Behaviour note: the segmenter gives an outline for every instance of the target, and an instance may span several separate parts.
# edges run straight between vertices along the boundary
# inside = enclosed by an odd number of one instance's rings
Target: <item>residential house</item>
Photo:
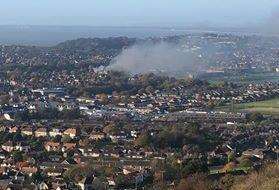
[[[38,168],[37,167],[27,166],[28,167],[23,167],[21,168],[21,172],[22,172],[29,175],[30,176],[31,176],[37,172],[38,170]]]
[[[63,168],[48,168],[46,174],[47,172],[47,176],[51,177],[55,177],[56,178],[62,176],[63,172],[64,172]]]
[[[263,159],[264,158],[264,154],[262,149],[253,149],[255,150],[251,149],[249,149],[245,151],[242,153],[242,155],[251,157],[255,157],[259,159]]]
[[[28,152],[30,149],[31,148],[30,145],[24,142],[19,142],[21,143],[17,143],[17,146],[16,144],[15,149],[23,152]]]
[[[21,131],[21,133],[22,135],[31,136],[33,135],[33,129],[30,127],[25,127],[27,128],[23,128]]]
[[[61,147],[60,144],[61,143],[52,142],[48,141],[50,142],[46,142],[44,146],[47,151],[59,151]]]
[[[70,150],[74,150],[72,149],[76,148],[76,143],[64,143],[62,147],[62,151],[64,152]]]
[[[93,189],[92,184],[93,186],[94,177],[95,179],[94,175],[88,175],[88,176],[79,181],[77,185],[79,186],[81,190],[88,190]]]
[[[96,149],[86,149],[88,150],[84,151],[83,155],[89,157],[96,158],[100,157],[101,153],[100,150]]]
[[[123,140],[127,140],[127,136],[124,132],[120,132],[116,134],[109,134],[109,138],[113,141],[111,142],[117,142]]]
[[[46,137],[47,135],[47,129],[45,128],[38,128],[35,132],[35,137]]]
[[[49,136],[51,137],[62,136],[62,132],[61,129],[54,128],[54,130],[53,128],[50,132],[49,130]]]
[[[71,138],[75,138],[77,135],[77,130],[74,128],[70,128],[68,129],[63,132],[63,136],[69,136]]]
[[[77,163],[74,159],[70,158],[66,159],[60,163],[63,165],[76,165]]]
[[[54,155],[49,155],[49,160],[53,162],[57,162],[61,161],[63,157],[61,155],[53,154]]]
[[[19,129],[16,125],[15,127],[11,127],[9,130],[9,133],[15,133],[19,131]]]
[[[101,132],[96,132],[94,131],[90,134],[89,139],[93,140],[97,140],[95,141],[100,140],[101,140],[105,138],[106,137],[105,133]]]
[[[10,141],[7,142],[2,145],[2,149],[8,152],[12,152],[14,150],[14,146],[12,142]]]
[[[42,182],[38,185],[38,189],[41,190],[46,190],[50,189],[48,185],[46,184],[48,183]]]
[[[113,176],[109,177],[106,178],[109,186],[112,187],[113,187],[117,184],[116,183]]]
[[[67,189],[67,185],[63,180],[57,179],[56,181],[52,182],[51,187],[52,185],[52,189],[58,190]]]

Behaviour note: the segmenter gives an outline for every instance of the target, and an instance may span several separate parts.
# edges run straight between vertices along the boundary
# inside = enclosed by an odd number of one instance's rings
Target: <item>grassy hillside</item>
[[[279,164],[275,164],[267,167],[258,173],[256,172],[249,174],[251,175],[246,176],[241,180],[239,180],[235,181],[235,183],[232,188],[232,190],[278,190],[279,188]]]

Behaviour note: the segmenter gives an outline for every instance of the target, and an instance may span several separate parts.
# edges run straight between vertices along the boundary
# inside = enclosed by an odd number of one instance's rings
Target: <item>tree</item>
[[[109,123],[111,124],[106,125],[103,130],[106,134],[112,134],[117,133],[120,129],[121,128],[114,123]]]
[[[152,142],[152,137],[149,133],[145,132],[147,133],[143,133],[136,139],[135,143],[137,146],[144,147],[149,147]]]
[[[106,184],[102,182],[99,178],[94,178],[92,185],[94,188],[94,190],[106,190],[107,189]]]
[[[153,160],[152,161],[151,166],[154,172],[156,173],[155,178],[156,181],[164,180],[168,181],[172,181],[180,177],[181,173],[180,172],[180,168],[178,164],[173,163],[173,161],[171,160],[163,160],[155,159]]]
[[[23,156],[22,152],[18,151],[13,151],[11,155],[15,162],[18,162],[23,161]]]
[[[44,179],[44,177],[41,172],[37,171],[36,173],[32,175],[31,179],[33,183],[37,184],[43,181]]]
[[[18,132],[14,134],[13,137],[13,142],[18,142],[22,140],[23,139],[21,133]]]
[[[199,123],[195,122],[192,123],[191,123],[188,125],[188,129],[189,133],[194,134],[199,134],[200,130],[200,126],[201,127]]]
[[[115,184],[116,182],[116,189],[123,189],[123,186],[124,188],[126,184],[125,183],[125,176],[124,176],[120,174],[116,177]]]
[[[227,163],[227,159],[223,158],[211,157],[210,156],[208,160],[209,164],[210,165],[214,165],[215,166],[222,165]]]
[[[61,140],[63,143],[67,143],[71,142],[72,139],[71,138],[69,135],[64,135],[66,136],[63,136]]]
[[[33,139],[29,141],[29,143],[31,147],[31,149],[37,150],[38,151],[42,150],[43,145],[41,141],[34,139]]]
[[[152,86],[147,86],[145,90],[146,93],[152,93],[154,90]]]
[[[248,115],[248,119],[249,121],[260,122],[264,120],[264,118],[262,114],[258,113],[250,113],[252,114]]]
[[[2,105],[9,104],[10,96],[8,95],[3,95],[1,96],[0,97],[0,105]]]
[[[226,161],[229,163],[233,161],[235,161],[235,156],[234,152],[230,152],[227,157],[228,160]]]
[[[191,174],[198,173],[204,173],[208,172],[208,168],[206,160],[202,158],[194,158],[192,159],[191,159],[187,161],[184,162],[186,163],[183,163],[182,173],[185,177]]]
[[[77,119],[81,118],[81,114],[79,110],[80,109],[71,109],[69,110],[64,110],[59,113],[58,118],[60,118],[68,120]]]

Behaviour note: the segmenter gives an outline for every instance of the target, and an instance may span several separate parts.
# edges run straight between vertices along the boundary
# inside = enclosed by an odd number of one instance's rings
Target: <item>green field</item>
[[[256,102],[239,104],[235,104],[234,107],[235,111],[242,112],[256,112],[264,114],[273,115],[279,115],[279,97],[269,100]],[[218,110],[229,111],[231,110],[231,106],[223,106],[225,107],[221,107],[217,108]]]
[[[201,76],[200,75],[201,79],[207,80],[211,82],[216,82],[223,81],[239,83],[248,84],[246,83],[250,84],[251,82],[260,83],[266,81],[274,82],[278,82],[279,80],[279,73],[277,72],[257,72],[253,73],[247,73],[243,74],[239,73],[229,74],[224,74],[215,76],[208,75],[210,76]]]

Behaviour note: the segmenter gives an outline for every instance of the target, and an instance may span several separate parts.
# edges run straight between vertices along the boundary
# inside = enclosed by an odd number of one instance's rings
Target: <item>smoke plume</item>
[[[183,74],[190,73],[196,73],[200,70],[201,64],[200,59],[198,55],[189,49],[183,48],[181,44],[180,45],[164,42],[158,43],[144,43],[135,45],[125,50],[118,56],[113,60],[111,64],[110,69],[115,70],[125,71],[134,74],[153,72],[156,73],[163,73],[169,75]]]

